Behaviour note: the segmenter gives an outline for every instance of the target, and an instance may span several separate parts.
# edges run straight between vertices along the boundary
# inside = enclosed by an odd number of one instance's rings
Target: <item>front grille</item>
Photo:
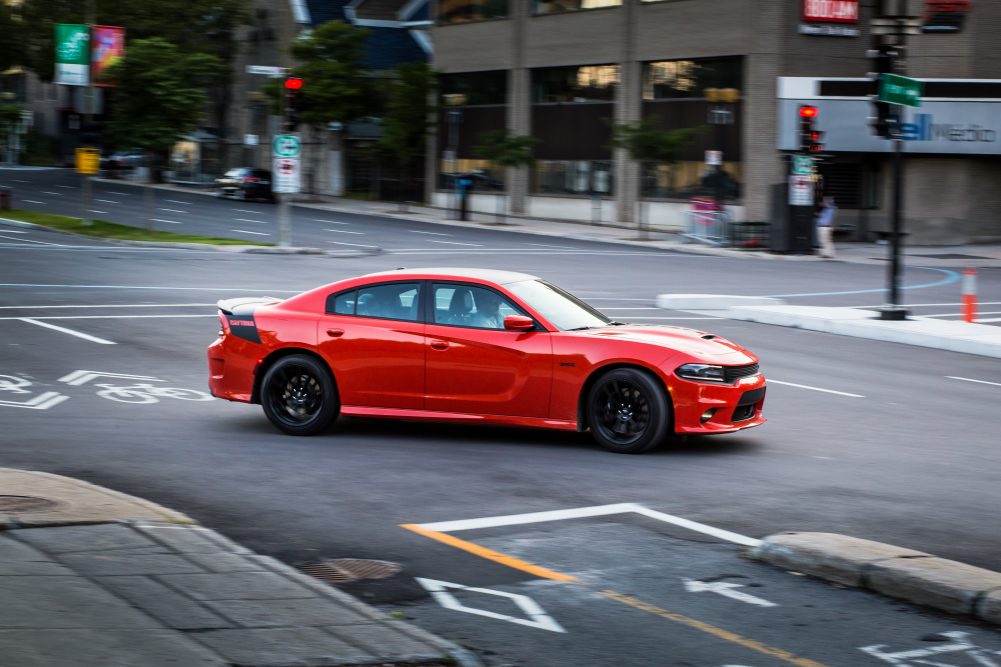
[[[725,382],[732,383],[741,378],[756,375],[759,371],[759,365],[756,363],[750,365],[740,366],[727,366],[723,367]]]
[[[755,411],[755,407],[754,403],[749,405],[743,405],[736,407],[733,413],[732,420],[734,422],[744,421],[752,418]]]

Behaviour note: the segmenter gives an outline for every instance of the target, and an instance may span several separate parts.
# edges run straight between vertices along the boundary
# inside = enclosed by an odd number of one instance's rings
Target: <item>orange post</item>
[[[976,318],[976,271],[972,268],[968,268],[964,271],[963,280],[963,321],[970,323],[974,322]]]

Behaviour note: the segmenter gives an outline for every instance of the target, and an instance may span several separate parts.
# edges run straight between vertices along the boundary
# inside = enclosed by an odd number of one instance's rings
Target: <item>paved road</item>
[[[857,265],[803,264],[682,255],[568,241],[565,253],[532,250],[536,237],[507,237],[507,259],[471,251],[440,250],[406,264],[496,266],[534,272],[566,286],[619,319],[698,326],[734,338],[758,352],[771,383],[764,427],[722,438],[698,438],[640,457],[615,456],[597,449],[585,435],[353,420],[318,438],[292,438],[275,433],[256,406],[178,399],[158,386],[205,390],[204,349],[216,331],[215,299],[240,294],[287,294],[344,277],[401,265],[392,254],[363,258],[236,255],[222,252],[123,248],[36,230],[2,231],[8,246],[0,248],[0,364],[1,464],[73,475],[173,506],[255,549],[297,564],[328,558],[384,559],[403,565],[399,576],[346,584],[344,589],[480,651],[489,665],[911,665],[924,658],[945,665],[1001,665],[1001,642],[993,631],[745,561],[719,529],[752,539],[783,530],[824,530],[883,540],[988,567],[998,568],[997,403],[1001,369],[999,361],[913,347],[653,310],[653,297],[662,291],[780,293],[856,291],[880,286],[882,273]],[[436,531],[463,540],[465,551],[400,526],[574,509],[553,519],[531,523],[475,522],[462,531],[439,526]],[[564,583],[484,559],[478,546],[507,555],[516,566],[535,565],[578,580]],[[689,519],[709,526],[708,533],[678,528],[663,517]],[[136,387],[157,402],[133,403],[115,387]],[[630,503],[628,511],[598,517],[585,508]],[[944,297],[947,285],[912,291],[931,302]],[[848,302],[854,294],[805,297],[823,302]],[[142,376],[85,378],[80,370]],[[941,280],[931,273],[910,275],[913,285]],[[685,580],[721,590],[688,591]],[[9,405],[33,401],[37,410]]]

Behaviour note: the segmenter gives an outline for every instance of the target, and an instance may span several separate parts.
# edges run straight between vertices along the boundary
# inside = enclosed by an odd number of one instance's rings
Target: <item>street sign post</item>
[[[810,176],[815,172],[814,160],[811,156],[805,155],[792,155],[792,174],[798,176]]]
[[[894,74],[885,73],[880,75],[879,96],[879,102],[920,108],[923,89],[923,83],[918,80]]]
[[[275,136],[272,144],[274,158],[298,158],[301,153],[301,139],[296,135],[287,134]]]
[[[81,188],[83,213],[81,217],[84,225],[90,226],[92,222],[89,216],[92,198],[90,176],[99,173],[100,150],[95,148],[80,147],[76,148],[76,170],[81,176],[82,181]]]
[[[292,194],[297,193],[301,191],[300,164],[299,158],[291,158],[277,157],[273,159],[273,190],[275,193]]]
[[[284,247],[290,245],[290,223],[287,199],[281,195],[301,192],[301,171],[300,167],[301,147],[301,139],[296,135],[286,134],[275,136],[272,143],[272,189],[279,199],[279,245]]]
[[[55,24],[54,44],[55,48],[55,74],[54,83],[66,85],[89,86],[90,47],[90,29],[88,25],[82,24]]]
[[[275,78],[279,78],[285,75],[287,68],[274,66],[247,65],[245,69],[247,74],[266,75]]]

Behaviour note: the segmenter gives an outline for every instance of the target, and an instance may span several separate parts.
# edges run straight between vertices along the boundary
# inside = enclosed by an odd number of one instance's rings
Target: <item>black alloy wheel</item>
[[[664,441],[671,421],[671,412],[665,392],[658,381],[647,372],[631,368],[620,368],[608,372],[598,379],[590,390],[587,405],[587,420],[593,437],[601,446],[613,452],[636,454],[647,451]]]
[[[267,370],[262,383],[261,398],[262,406],[267,417],[279,430],[292,435],[312,435],[328,427],[338,416],[340,406],[335,383],[328,369],[319,361],[307,355],[291,355],[280,359]]]

